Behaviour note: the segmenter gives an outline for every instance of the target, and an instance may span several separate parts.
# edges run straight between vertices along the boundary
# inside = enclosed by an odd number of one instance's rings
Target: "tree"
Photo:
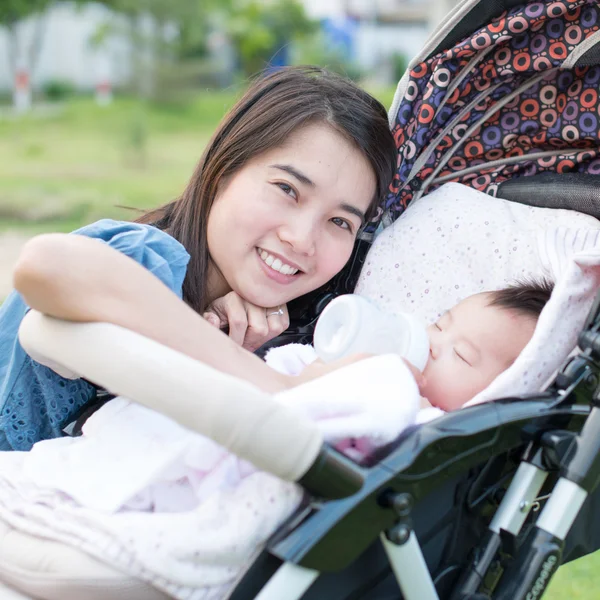
[[[216,20],[222,15],[230,13],[233,0],[97,0],[102,4],[111,9],[118,18],[112,20],[110,26],[104,27],[95,40],[97,44],[110,35],[118,35],[127,38],[131,52],[132,74],[131,85],[139,96],[154,98],[158,95],[170,93],[168,88],[175,87],[160,80],[164,76],[171,80],[193,77],[196,62],[207,55],[207,40]]]
[[[47,9],[53,4],[55,0],[3,0],[0,4],[0,26],[7,27],[8,39],[8,55],[10,71],[15,76],[20,62],[25,62],[30,73],[34,70],[41,48],[46,25],[46,17]],[[27,17],[37,16],[33,35],[24,54],[20,56],[21,42],[19,26]]]
[[[302,4],[297,0],[277,0],[267,3],[256,0],[238,0],[235,13],[231,15],[226,26],[227,31],[237,51],[241,66],[245,75],[250,75],[259,71],[272,62],[275,56],[285,50],[290,43],[314,33],[318,28],[317,22],[308,18]]]

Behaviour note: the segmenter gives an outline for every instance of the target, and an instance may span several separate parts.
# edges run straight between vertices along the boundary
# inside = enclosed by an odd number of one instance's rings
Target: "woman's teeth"
[[[274,270],[279,272],[285,275],[293,275],[297,273],[298,269],[284,263],[278,258],[276,258],[264,250],[258,248],[258,253],[261,258],[268,266]]]

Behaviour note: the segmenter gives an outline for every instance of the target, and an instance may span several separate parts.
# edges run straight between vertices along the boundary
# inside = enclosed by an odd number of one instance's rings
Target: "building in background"
[[[352,56],[361,68],[384,79],[392,79],[391,70],[393,57],[401,55],[410,60],[423,45],[431,32],[457,3],[457,0],[327,0],[302,0],[309,16],[323,20],[330,29],[346,30],[352,41]]]
[[[110,13],[104,6],[92,4],[77,9],[70,3],[59,3],[41,16],[28,19],[19,25],[19,41],[17,52],[21,57],[35,55],[32,60],[26,61],[33,66],[29,75],[33,88],[53,81],[69,82],[81,90],[93,90],[108,79],[117,85],[126,81],[129,75],[127,45],[116,39],[111,39],[100,46],[94,45],[93,40],[98,30],[109,19]],[[4,29],[0,28],[0,90],[7,91],[13,88],[13,73],[9,58],[9,37]],[[41,40],[39,49],[35,48],[36,36]]]
[[[302,0],[308,15],[320,21],[326,38],[343,50],[357,66],[377,79],[392,81],[395,76],[392,64],[394,57],[402,55],[408,60],[422,47],[429,33],[452,7],[457,0]],[[106,89],[106,85],[118,87],[126,83],[132,71],[127,42],[112,36],[99,45],[92,42],[98,30],[106,23],[111,14],[104,6],[91,4],[78,9],[69,3],[58,3],[43,16],[25,21],[20,27],[19,53],[30,56],[33,40],[37,34],[41,41],[33,67],[27,75],[34,88],[56,81],[68,82],[80,90]],[[15,76],[9,60],[9,39],[6,31],[0,28],[0,91],[8,92],[14,88]]]

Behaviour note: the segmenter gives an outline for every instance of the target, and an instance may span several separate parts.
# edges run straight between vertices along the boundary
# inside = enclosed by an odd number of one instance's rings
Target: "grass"
[[[596,600],[598,597],[598,588],[600,585],[600,551],[596,553],[579,559],[560,568],[552,581],[548,590],[544,596],[544,600]]]
[[[32,116],[21,119],[0,121],[0,228],[23,228],[35,232],[45,230],[68,230],[101,217],[130,217],[131,213],[122,206],[145,209],[167,201],[181,192],[219,119],[235,99],[235,93],[214,93],[201,95],[195,103],[179,110],[150,107],[132,100],[121,100],[106,108],[98,107],[90,100],[77,100],[66,105],[59,111],[43,117]]]
[[[157,107],[122,97],[107,107],[96,106],[91,98],[75,99],[53,110],[35,111],[29,117],[14,119],[0,116],[0,230],[18,229],[30,234],[48,231],[68,231],[102,217],[130,219],[136,213],[123,207],[147,209],[169,201],[182,191],[219,120],[240,94],[242,90],[232,89],[224,91],[205,91],[189,104],[170,107]],[[375,91],[386,107],[391,103],[393,89]]]

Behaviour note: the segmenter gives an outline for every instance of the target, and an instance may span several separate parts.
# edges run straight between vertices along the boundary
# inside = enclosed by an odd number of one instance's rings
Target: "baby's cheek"
[[[433,385],[430,386],[428,399],[439,408],[445,411],[450,411],[458,409],[466,402],[470,400],[472,387],[466,380],[463,374],[456,373],[446,374],[442,377],[438,372],[438,377],[433,381]]]

